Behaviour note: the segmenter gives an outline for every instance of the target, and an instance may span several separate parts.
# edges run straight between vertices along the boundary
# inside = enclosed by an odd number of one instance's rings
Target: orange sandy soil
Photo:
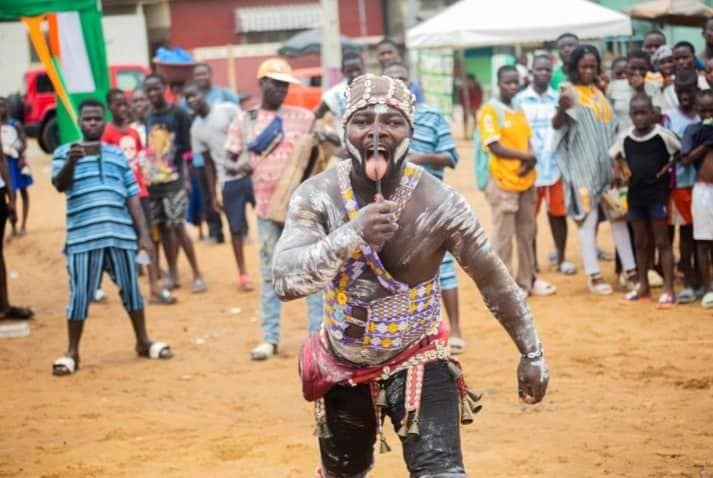
[[[306,331],[305,304],[298,302],[285,306],[280,356],[266,363],[252,363],[247,355],[259,339],[259,293],[239,294],[234,287],[236,273],[230,247],[197,244],[197,253],[210,288],[207,294],[193,297],[185,288],[178,292],[180,306],[148,306],[149,329],[155,338],[171,342],[177,357],[165,362],[138,360],[134,354],[131,330],[113,285],[105,279],[109,304],[92,306],[82,345],[82,368],[74,377],[56,378],[50,374],[51,362],[66,349],[65,314],[68,281],[61,251],[64,239],[64,198],[49,185],[49,158],[37,152],[32,159],[36,184],[31,189],[33,205],[28,235],[6,246],[7,269],[19,275],[9,283],[13,303],[32,305],[36,313],[29,338],[0,338],[0,477],[310,477],[319,459],[310,406],[302,400],[296,369],[297,353]],[[573,277],[560,276],[545,266],[542,276],[558,286],[557,296],[530,300],[552,372],[549,392],[543,404],[528,408],[517,402],[515,373],[518,356],[506,334],[486,311],[474,285],[459,271],[462,322],[469,347],[462,360],[471,385],[485,391],[484,408],[473,425],[461,429],[465,463],[472,476],[507,477],[682,476],[713,477],[713,315],[696,304],[659,312],[653,305],[621,305],[621,290],[610,298],[589,295],[582,272]],[[474,188],[470,145],[461,143],[462,163],[446,179],[466,195],[487,228],[491,223],[485,199]],[[377,455],[373,477],[407,477],[398,446],[391,454]],[[553,243],[544,217],[540,216],[540,264]],[[253,277],[257,278],[258,250],[254,227],[247,252]],[[581,266],[575,229],[570,227],[569,256]],[[599,235],[603,247],[613,249],[608,226],[604,223]],[[607,279],[614,281],[613,264],[602,265]],[[184,287],[189,285],[188,264],[182,263]],[[396,446],[397,438],[389,427],[389,442]]]

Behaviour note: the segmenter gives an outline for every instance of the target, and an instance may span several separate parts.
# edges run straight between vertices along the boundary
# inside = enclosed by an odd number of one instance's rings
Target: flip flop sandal
[[[620,301],[622,303],[627,305],[637,303],[651,303],[651,297],[649,294],[641,295],[638,290],[628,291]]]
[[[664,310],[673,308],[676,304],[675,298],[672,294],[664,293],[659,296],[656,307],[658,309]]]
[[[549,283],[543,280],[538,278],[534,282],[530,292],[531,296],[547,296],[552,295],[556,293],[556,287]]]
[[[605,282],[601,281],[602,279],[601,275],[597,274],[597,275],[588,277],[588,287],[591,292],[596,295],[611,295],[613,292],[611,285]],[[599,280],[602,282],[594,283],[595,280]]]
[[[462,338],[458,337],[452,337],[448,339],[448,345],[451,355],[458,355],[462,354],[466,351],[466,347],[465,342]]]
[[[152,342],[147,351],[138,351],[137,349],[137,354],[139,357],[153,359],[169,359],[173,357],[173,353],[169,345],[165,343],[160,341]]]
[[[67,356],[64,356],[57,359],[53,362],[52,368],[52,372],[54,376],[66,376],[74,374],[75,372],[79,370],[79,361]]]
[[[194,294],[199,294],[204,293],[208,290],[206,282],[202,279],[196,279],[193,281],[191,293]]]
[[[157,297],[152,296],[149,301],[150,304],[169,305],[173,305],[177,303],[177,299],[171,295],[170,291],[164,288]]]
[[[637,270],[630,270],[632,271],[622,272],[619,277],[619,282],[622,287],[630,291],[638,289],[639,285],[639,278]]]
[[[692,303],[696,301],[696,297],[695,292],[692,288],[688,287],[682,289],[677,296],[677,302],[681,304],[687,304]]]
[[[169,278],[167,278],[163,280],[163,287],[168,290],[171,291],[178,289],[182,288],[181,287],[180,283],[176,282]]]
[[[4,315],[4,319],[13,320],[28,320],[34,317],[34,313],[31,309],[27,308],[14,306],[10,306]]]

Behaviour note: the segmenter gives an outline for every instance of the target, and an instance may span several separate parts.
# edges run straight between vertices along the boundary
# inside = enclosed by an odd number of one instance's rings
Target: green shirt
[[[550,84],[553,89],[557,91],[562,83],[567,82],[568,78],[562,66],[555,69],[552,76]]]

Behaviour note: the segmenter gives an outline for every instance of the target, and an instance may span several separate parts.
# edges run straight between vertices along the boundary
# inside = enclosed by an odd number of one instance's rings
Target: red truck
[[[58,126],[56,116],[56,97],[53,86],[44,68],[31,68],[25,74],[25,93],[22,99],[22,106],[16,109],[15,115],[24,123],[28,136],[37,138],[39,145],[45,153],[51,153],[59,144]],[[141,65],[121,65],[109,66],[110,84],[112,88],[119,88],[129,93],[141,85],[145,76],[150,73],[150,69]]]

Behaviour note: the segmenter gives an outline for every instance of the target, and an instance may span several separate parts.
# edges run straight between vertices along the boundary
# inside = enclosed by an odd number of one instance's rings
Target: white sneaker
[[[274,356],[277,352],[277,345],[265,342],[259,345],[252,350],[250,354],[251,359],[255,361],[262,361],[267,360]]]

